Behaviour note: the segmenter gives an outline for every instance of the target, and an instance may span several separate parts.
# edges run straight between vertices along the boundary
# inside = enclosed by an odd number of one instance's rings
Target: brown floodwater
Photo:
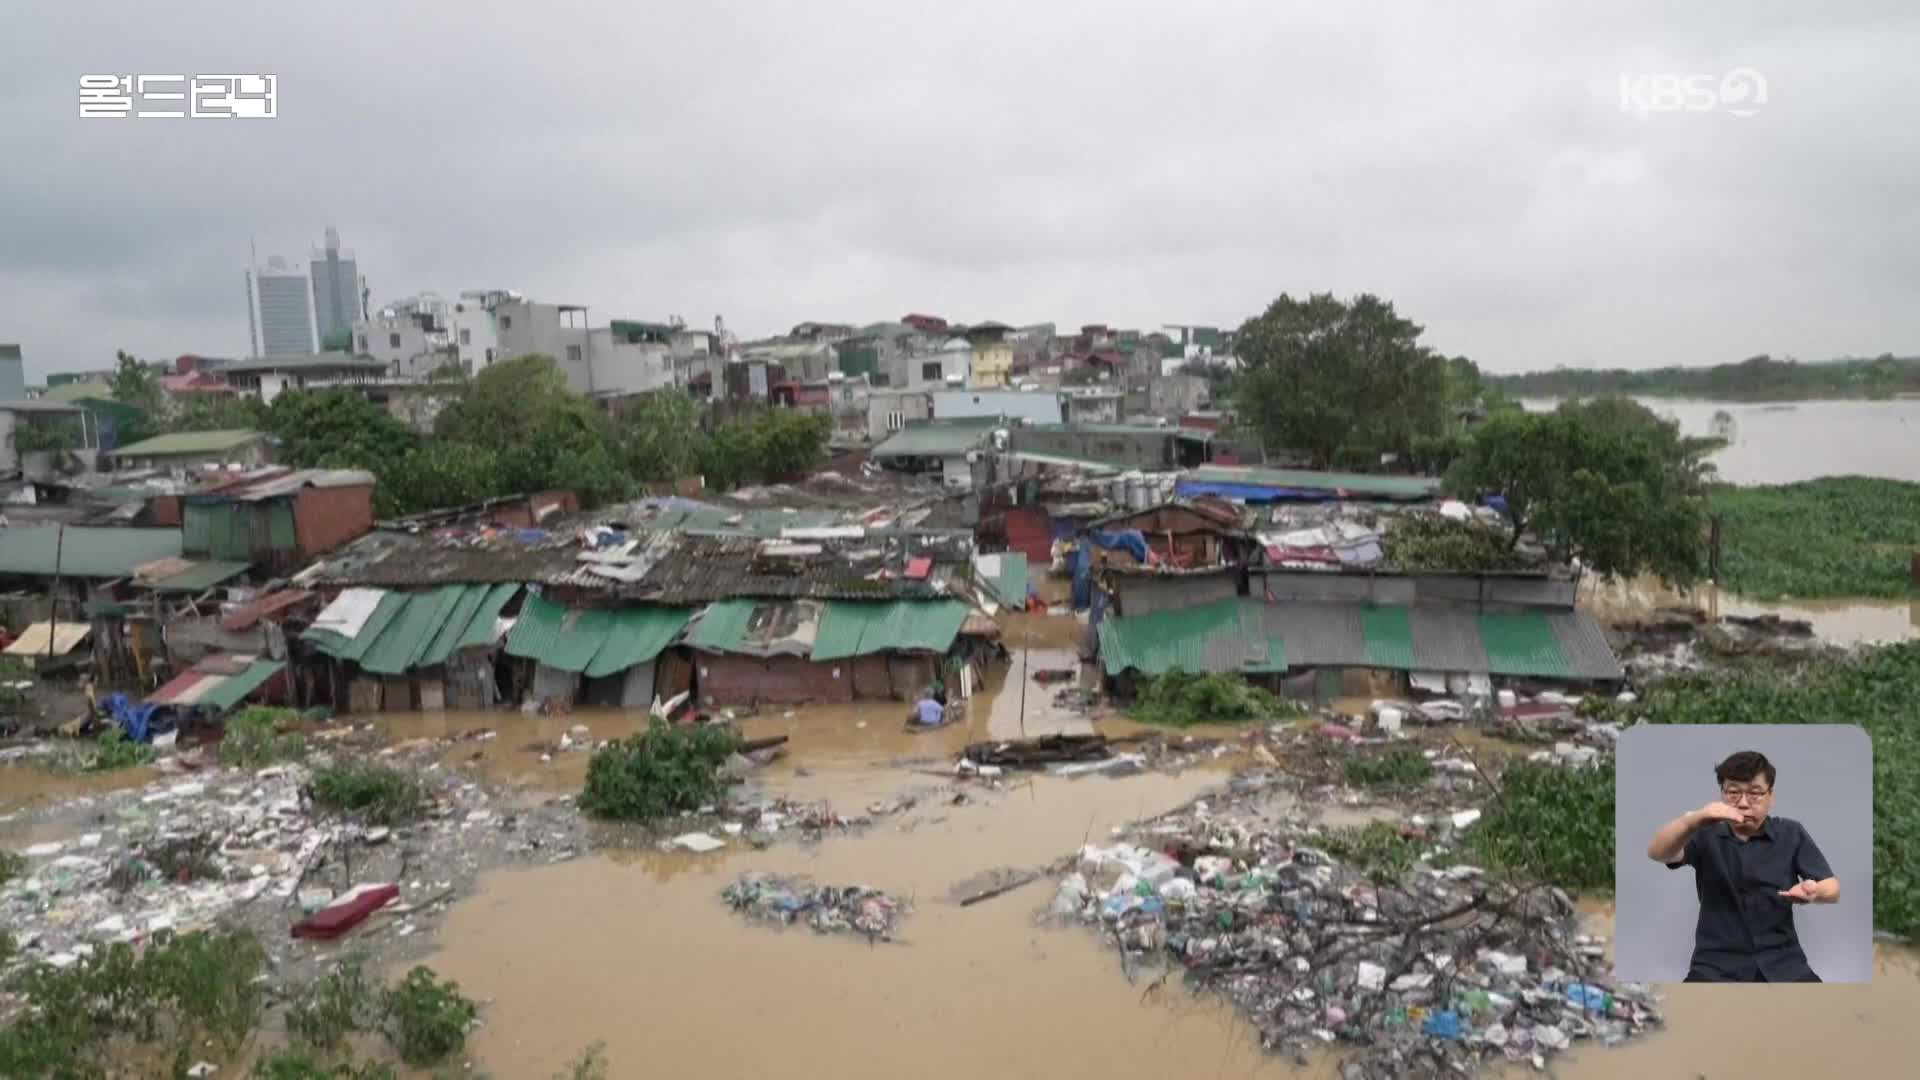
[[[161,775],[157,769],[145,766],[98,773],[55,770],[32,757],[0,766],[0,815],[8,815],[80,797],[91,796],[144,785]]]

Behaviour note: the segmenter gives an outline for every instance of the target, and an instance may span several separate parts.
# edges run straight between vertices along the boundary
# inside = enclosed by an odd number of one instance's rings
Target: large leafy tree
[[[1449,487],[1461,495],[1499,494],[1505,497],[1513,544],[1527,531],[1537,536],[1557,558],[1579,558],[1586,568],[1606,576],[1623,577],[1651,573],[1672,584],[1688,584],[1699,578],[1705,559],[1706,489],[1714,474],[1707,458],[1718,442],[1682,436],[1676,424],[1625,398],[1570,402],[1549,413],[1499,413],[1480,426],[1448,477]]]
[[[139,417],[122,425],[118,436],[123,446],[160,434],[166,411],[166,398],[155,372],[133,355],[123,351],[117,351],[115,372],[109,381],[111,396],[115,401],[139,410]]]
[[[1416,437],[1442,434],[1451,413],[1448,361],[1420,343],[1423,328],[1398,314],[1391,303],[1367,293],[1346,302],[1324,292],[1301,300],[1283,294],[1261,315],[1246,322],[1237,335],[1235,353],[1243,365],[1233,389],[1235,405],[1268,446],[1302,453],[1318,467],[1327,467],[1343,454],[1409,453]]]
[[[662,390],[641,395],[626,405],[616,422],[617,453],[622,468],[639,483],[667,483],[698,471],[705,455],[708,437],[702,427],[701,408],[689,397],[678,390]]]
[[[577,491],[589,503],[619,498],[629,492],[631,483],[615,456],[612,422],[587,399],[569,389],[564,376],[547,356],[530,355],[489,366],[462,387],[461,394],[436,417],[435,430],[439,439],[488,449],[497,456],[500,493],[563,489]]]
[[[267,411],[267,429],[281,440],[280,460],[295,467],[365,468],[381,475],[413,449],[417,441],[400,420],[355,392],[340,390],[288,392],[277,397]]]
[[[171,431],[268,430],[269,410],[254,397],[242,395],[200,393],[189,396],[175,403],[166,419],[166,427]]]

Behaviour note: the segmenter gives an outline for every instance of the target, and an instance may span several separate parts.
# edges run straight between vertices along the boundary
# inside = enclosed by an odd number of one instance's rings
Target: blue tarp
[[[1149,560],[1148,548],[1143,533],[1138,530],[1122,530],[1110,532],[1089,531],[1089,537],[1093,543],[1110,550],[1117,549],[1126,551],[1134,557],[1138,563],[1145,565]]]
[[[1330,489],[1306,489],[1288,488],[1265,485],[1181,480],[1176,483],[1175,497],[1181,499],[1210,496],[1251,503],[1294,501],[1319,502],[1340,500],[1340,493]]]
[[[1503,514],[1508,512],[1507,502],[1503,495],[1484,495],[1481,500],[1481,504],[1491,508]]]
[[[150,720],[159,706],[133,703],[125,694],[115,693],[100,700],[99,707],[111,716],[129,740],[137,742],[148,742],[154,733],[150,729]]]
[[[1068,554],[1069,569],[1072,576],[1072,610],[1083,610],[1089,607],[1091,598],[1091,578],[1090,574],[1091,556],[1090,548],[1087,540],[1083,538],[1077,547],[1073,548]]]

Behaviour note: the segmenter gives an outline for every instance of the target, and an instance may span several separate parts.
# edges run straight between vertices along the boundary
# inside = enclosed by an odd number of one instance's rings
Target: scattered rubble
[[[722,899],[733,909],[753,919],[787,925],[801,920],[820,933],[858,933],[873,941],[890,941],[899,920],[912,911],[910,905],[881,891],[862,886],[815,886],[806,878],[785,878],[757,872],[746,874],[722,891]]]
[[[1557,888],[1509,886],[1449,857],[1451,831],[1471,827],[1479,815],[1469,810],[1434,824],[1410,870],[1385,877],[1335,857],[1336,836],[1260,812],[1275,782],[1249,776],[1236,780],[1225,795],[1123,830],[1114,846],[1089,845],[1058,884],[1051,914],[1095,926],[1119,948],[1128,977],[1147,965],[1182,971],[1191,986],[1226,994],[1260,1028],[1265,1045],[1301,1054],[1313,1046],[1339,1042],[1355,1050],[1342,1075],[1349,1079],[1465,1074],[1495,1058],[1544,1067],[1547,1058],[1581,1038],[1611,1045],[1661,1022],[1648,989],[1611,980],[1601,940],[1580,935],[1572,901]]]

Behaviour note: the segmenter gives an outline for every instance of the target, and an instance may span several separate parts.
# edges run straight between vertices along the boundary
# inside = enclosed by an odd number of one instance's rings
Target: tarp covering
[[[651,661],[685,628],[690,614],[685,608],[637,607],[575,610],[533,594],[526,601],[505,645],[509,655],[534,660],[547,668],[599,678]]]
[[[836,601],[828,603],[814,641],[811,658],[819,662],[887,651],[947,651],[966,619],[968,606],[956,600],[871,602]]]
[[[744,637],[758,602],[750,599],[730,599],[713,603],[706,608],[689,634],[688,643],[695,648],[711,651],[725,651],[738,644]]]
[[[326,608],[304,638],[320,651],[341,660],[357,663],[370,674],[399,675],[413,669],[441,665],[458,649],[491,643],[497,616],[521,586],[513,584],[488,585],[451,585],[421,593],[408,594],[364,589],[348,590]],[[345,633],[357,624],[357,633]]]
[[[87,623],[60,623],[56,626],[47,622],[37,622],[28,626],[17,639],[4,650],[5,655],[25,657],[43,657],[49,655],[49,634],[53,638],[51,655],[64,656],[88,637],[92,627]]]

